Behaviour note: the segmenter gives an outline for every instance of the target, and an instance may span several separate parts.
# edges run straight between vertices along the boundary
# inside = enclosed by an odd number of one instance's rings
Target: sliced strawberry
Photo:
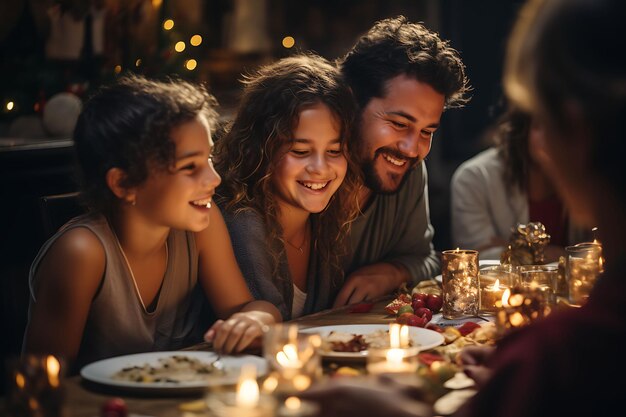
[[[480,325],[474,322],[467,322],[457,328],[463,337],[469,334],[476,329],[480,327]]]

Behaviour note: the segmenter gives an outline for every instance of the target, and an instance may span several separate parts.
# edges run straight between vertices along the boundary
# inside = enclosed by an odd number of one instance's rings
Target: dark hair
[[[527,184],[527,178],[531,161],[528,147],[531,122],[531,116],[526,112],[514,107],[510,107],[498,118],[493,129],[489,129],[488,132],[492,141],[498,148],[504,162],[504,178],[505,184],[510,187],[516,187],[521,191],[525,191]]]
[[[351,87],[362,110],[373,97],[384,97],[386,84],[391,79],[402,74],[412,77],[431,86],[438,92],[445,96],[446,107],[460,107],[469,100],[464,96],[470,91],[463,64],[457,51],[435,33],[430,31],[420,23],[411,23],[403,16],[379,21],[364,35],[360,38],[350,51],[340,60],[341,70],[347,82]]]
[[[507,53],[504,82],[507,93],[511,100],[525,109],[539,115],[542,120],[550,122],[563,131],[568,128],[567,107],[572,104],[578,106],[594,138],[591,170],[600,174],[620,192],[622,198],[626,198],[626,180],[621,149],[626,138],[626,56],[626,36],[615,35],[622,33],[626,12],[626,3],[621,0],[534,0],[526,3],[510,37]]]
[[[78,119],[74,133],[75,147],[81,179],[82,199],[89,208],[109,216],[115,208],[118,200],[106,184],[106,174],[112,167],[118,167],[126,173],[124,185],[129,187],[138,185],[145,181],[149,174],[149,166],[165,169],[172,163],[175,156],[175,146],[170,137],[171,130],[203,114],[212,127],[217,119],[216,101],[203,86],[197,86],[185,81],[170,79],[163,81],[150,80],[138,75],[127,75],[112,84],[101,87],[86,103]]]
[[[340,126],[341,145],[348,162],[348,171],[342,184],[323,212],[313,215],[318,221],[311,223],[317,227],[313,232],[313,244],[320,255],[328,260],[337,276],[342,276],[339,260],[350,223],[357,216],[356,189],[359,176],[355,163],[351,161],[347,147],[356,107],[349,89],[341,81],[339,71],[324,58],[311,54],[295,55],[262,67],[255,73],[243,79],[244,89],[236,117],[225,136],[217,141],[215,156],[216,168],[223,179],[217,193],[227,202],[225,207],[229,210],[253,210],[264,219],[269,235],[268,246],[275,260],[274,272],[278,274],[280,257],[284,249],[282,230],[278,222],[278,207],[271,179],[278,161],[284,154],[283,145],[293,139],[293,131],[303,109],[321,103],[329,108]]]

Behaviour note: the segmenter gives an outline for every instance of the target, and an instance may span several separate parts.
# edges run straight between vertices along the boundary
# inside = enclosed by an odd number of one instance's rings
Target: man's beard
[[[388,149],[382,148],[377,150],[374,156],[371,160],[362,160],[361,165],[364,183],[370,190],[377,194],[386,195],[393,195],[398,193],[407,180],[409,175],[418,164],[420,162],[419,158],[412,158],[408,159],[404,156],[395,151]],[[381,155],[383,152],[393,156],[401,158],[406,160],[409,167],[396,187],[392,189],[385,187],[384,181],[376,171],[375,162],[377,158],[385,158]]]

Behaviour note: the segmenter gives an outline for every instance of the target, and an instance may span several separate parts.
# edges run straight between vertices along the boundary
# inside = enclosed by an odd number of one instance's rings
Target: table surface
[[[105,387],[95,387],[84,381],[78,376],[65,379],[67,417],[100,417],[100,407],[110,398],[120,396],[124,399],[131,414],[142,416],[164,417],[175,416],[179,417],[186,414],[180,408],[181,403],[187,403],[200,399],[201,395],[180,397],[171,397],[165,398],[153,395],[123,394],[112,391]],[[387,296],[376,300],[372,309],[365,313],[349,313],[350,307],[327,310],[290,321],[305,328],[319,326],[345,324],[383,324],[393,322],[395,317],[386,313],[384,308],[393,297]],[[190,347],[188,350],[208,350],[209,346],[205,343]],[[202,414],[189,414],[193,416],[202,416]]]

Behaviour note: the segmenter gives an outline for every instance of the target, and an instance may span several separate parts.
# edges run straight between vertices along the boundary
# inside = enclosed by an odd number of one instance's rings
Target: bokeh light
[[[295,44],[295,39],[291,36],[287,36],[283,38],[282,43],[283,47],[288,48],[286,49],[292,48]]]
[[[194,59],[189,59],[185,64],[186,69],[191,71],[195,69],[197,66],[197,61]]]
[[[171,30],[174,26],[174,21],[171,19],[166,19],[163,24],[163,28],[166,30]]]
[[[199,46],[202,42],[202,38],[200,35],[196,34],[197,35],[193,35],[190,40],[190,44],[193,46]]]
[[[176,52],[181,52],[185,50],[186,46],[185,42],[181,41],[180,41],[175,44],[174,48]]]

